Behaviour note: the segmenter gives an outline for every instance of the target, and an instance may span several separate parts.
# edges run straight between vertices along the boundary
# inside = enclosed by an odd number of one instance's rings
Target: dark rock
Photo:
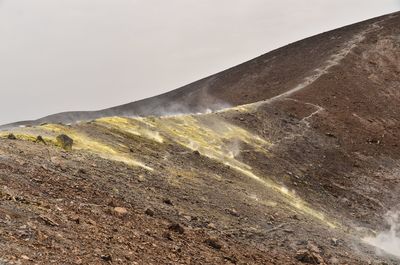
[[[169,227],[169,231],[170,230],[177,233],[182,234],[186,231],[185,230],[180,224],[176,223],[173,223],[175,224],[171,224]]]
[[[77,170],[77,174],[87,174],[87,173],[86,169],[82,168],[80,168]]]
[[[11,133],[9,135],[8,133],[7,139],[12,140],[16,140],[17,139],[15,135]]]
[[[332,138],[336,138],[336,137],[333,133],[329,132],[328,131],[325,135]]]
[[[213,237],[211,237],[206,240],[205,241],[206,244],[215,249],[218,250],[222,249],[222,245],[217,238]]]
[[[166,198],[164,199],[163,200],[163,201],[165,204],[173,206],[173,203],[170,199]]]
[[[64,134],[63,134],[56,136],[57,143],[59,146],[65,150],[72,150],[73,143],[73,139],[68,136]]]
[[[37,143],[42,143],[46,145],[46,143],[42,136],[39,135],[39,137],[38,135],[35,141]]]
[[[106,255],[101,255],[101,259],[104,261],[108,262],[112,262],[112,258],[110,254],[109,256],[108,254]]]
[[[154,217],[155,213],[153,209],[149,208],[148,207],[145,211],[145,214],[152,217],[153,215]]]
[[[240,215],[235,209],[225,209],[226,212],[231,215],[237,217],[241,216]]]

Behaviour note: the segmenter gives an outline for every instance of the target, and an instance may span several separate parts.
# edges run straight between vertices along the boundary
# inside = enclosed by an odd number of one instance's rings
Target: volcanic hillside
[[[0,147],[0,255],[2,264],[325,264],[400,264],[398,229],[400,185],[400,13],[395,13],[323,34],[295,43],[213,76],[161,96],[98,112],[63,113],[25,124],[29,127],[8,127],[8,131],[1,132]],[[163,113],[202,112],[208,109],[214,113],[180,115],[160,117]],[[385,224],[384,215],[392,212],[392,230]],[[378,233],[386,231],[388,241],[382,241]],[[67,144],[69,137],[73,140],[72,151]],[[88,120],[68,125],[79,120]]]

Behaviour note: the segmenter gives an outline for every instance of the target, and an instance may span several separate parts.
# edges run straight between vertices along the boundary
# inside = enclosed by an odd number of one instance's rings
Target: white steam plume
[[[385,221],[390,225],[390,229],[386,231],[381,232],[375,237],[366,238],[365,241],[381,250],[385,251],[386,253],[391,254],[395,256],[400,257],[400,211],[394,211],[396,212],[390,211],[385,216]],[[382,251],[379,251],[378,254],[383,254]]]

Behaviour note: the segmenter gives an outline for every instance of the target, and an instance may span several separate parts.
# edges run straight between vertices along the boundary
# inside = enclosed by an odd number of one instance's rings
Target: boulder
[[[215,237],[211,237],[207,239],[203,242],[205,243],[211,247],[217,250],[223,249],[221,248],[223,247],[219,240]]]
[[[68,136],[64,134],[61,134],[56,137],[57,144],[62,148],[65,150],[72,150],[73,143],[73,139]]]
[[[174,223],[169,226],[169,230],[175,232],[179,234],[184,234],[185,230],[184,227],[177,223]]]
[[[42,143],[46,145],[46,143],[42,136],[41,135],[37,136],[37,137],[35,141],[37,143]]]
[[[153,209],[149,208],[148,207],[145,211],[145,214],[152,217],[153,215],[154,217],[155,213]]]
[[[7,139],[12,140],[16,140],[17,139],[15,135],[13,133],[9,133],[11,134],[8,134]]]

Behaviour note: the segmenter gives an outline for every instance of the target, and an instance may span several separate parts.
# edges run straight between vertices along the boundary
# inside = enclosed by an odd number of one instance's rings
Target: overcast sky
[[[20,120],[38,118],[45,115],[68,110],[95,110],[137,100],[165,92],[240,63],[284,45],[318,33],[377,16],[400,10],[400,0],[167,0],[0,0],[0,124]]]

